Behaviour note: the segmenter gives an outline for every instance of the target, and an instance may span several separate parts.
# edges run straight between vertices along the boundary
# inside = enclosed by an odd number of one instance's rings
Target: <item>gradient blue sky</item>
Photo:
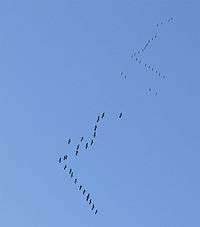
[[[0,227],[14,227],[100,227],[104,226],[115,227],[128,226],[147,227],[199,227],[200,193],[199,172],[200,149],[199,130],[200,126],[199,89],[199,46],[200,36],[199,25],[200,17],[199,13],[200,5],[197,1],[148,1],[136,0],[106,1],[78,0],[74,1],[64,0],[18,0],[0,1],[0,187]],[[105,119],[98,132],[98,138],[92,152],[83,152],[78,160],[73,159],[71,163],[81,181],[89,189],[100,212],[96,216],[91,213],[87,204],[72,182],[58,164],[59,156],[73,151],[66,145],[66,139],[70,137],[77,142],[82,135],[88,135],[93,127],[97,114],[106,111]],[[158,38],[143,56],[144,60],[157,67],[167,76],[167,80],[157,80],[153,74],[147,72],[140,66],[130,61],[131,50],[139,48],[155,33],[155,25],[172,16],[175,22],[162,27]],[[146,91],[150,87],[160,90],[158,96],[147,95]],[[120,75],[121,70],[126,72],[127,79],[123,80]],[[123,111],[123,119],[119,121],[116,114]]]

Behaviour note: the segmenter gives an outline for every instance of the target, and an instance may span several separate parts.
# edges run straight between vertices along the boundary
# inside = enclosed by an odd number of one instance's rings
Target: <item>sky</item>
[[[115,227],[128,226],[147,227],[199,227],[200,193],[199,171],[200,148],[199,131],[200,126],[199,87],[199,43],[200,39],[199,22],[200,3],[196,1],[121,0],[117,1],[45,0],[8,0],[0,2],[0,176],[0,226],[31,227],[100,227],[104,226]],[[98,115],[105,111],[105,117],[99,122],[94,145],[86,150],[83,144],[78,157],[74,155],[75,146],[80,142],[80,137],[84,136],[84,144],[90,139]],[[141,49],[150,38],[156,34],[157,38],[149,45],[141,56],[142,63],[138,63],[131,55],[133,51]],[[81,183],[90,195],[98,212],[96,216],[82,193],[77,188]],[[64,162],[59,164],[58,159],[68,153],[67,168],[72,168],[74,172],[73,180],[64,169]],[[167,78],[161,79],[152,71],[144,67],[145,61]],[[172,17],[174,21],[166,23],[167,19]],[[74,185],[75,176],[78,180],[78,184]],[[119,112],[124,113],[119,120]],[[69,137],[72,142],[67,144]]]

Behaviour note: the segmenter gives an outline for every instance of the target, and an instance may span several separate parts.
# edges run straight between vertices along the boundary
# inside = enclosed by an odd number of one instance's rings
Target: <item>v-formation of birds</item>
[[[75,176],[75,174],[73,170],[69,165],[69,155],[63,155],[65,156],[59,158],[59,164],[64,163],[64,165],[63,170],[68,174],[71,179],[74,179],[73,182],[77,187],[78,190],[82,195],[85,199],[85,200],[88,204],[91,210],[95,215],[98,213],[98,209],[91,195],[91,194],[86,188]],[[150,71],[154,73],[161,79],[166,79],[166,76],[162,74],[159,70],[146,63],[145,64],[141,58],[141,56],[152,44],[152,42],[158,38],[158,33],[159,29],[157,32],[145,43],[144,47],[137,51],[134,51],[131,55],[131,59],[134,59],[135,62],[137,62],[142,65],[145,69]],[[99,123],[102,121],[105,116],[105,112],[104,112],[97,116],[97,117],[90,140],[85,141],[85,137],[81,135],[79,143],[76,146],[73,152],[76,157],[84,150],[88,150],[89,148],[93,146],[96,141],[97,131],[99,127]],[[165,24],[170,23],[174,21],[172,17],[156,25],[157,29],[158,29],[162,26]],[[127,78],[127,74],[123,72],[121,72],[121,76],[125,79]],[[67,140],[67,144],[69,145],[73,142],[71,138]],[[152,93],[154,89],[150,88],[149,88],[147,93]],[[122,112],[118,114],[118,118],[121,119],[123,114],[122,115]],[[158,91],[155,91],[154,94],[156,96],[158,95]]]
[[[59,163],[61,164],[63,163],[64,165],[63,170],[68,174],[71,179],[74,179],[73,183],[77,186],[78,191],[82,193],[82,194],[85,198],[85,200],[88,204],[91,209],[91,211],[93,211],[95,215],[98,213],[98,210],[95,203],[93,197],[92,199],[91,194],[81,182],[78,181],[80,180],[76,178],[73,170],[69,165],[69,158],[70,158],[68,154],[67,154],[62,157],[59,158]],[[74,156],[78,156],[81,151],[81,148],[85,150],[86,150],[90,147],[92,147],[96,140],[97,134],[97,129],[98,129],[100,125],[98,124],[104,119],[105,115],[105,112],[101,113],[103,114],[97,116],[97,119],[93,128],[92,136],[91,137],[89,141],[85,141],[85,137],[83,136],[80,137],[80,140],[78,144],[74,146],[76,147],[75,148],[73,152],[76,155]],[[67,145],[69,145],[72,143],[72,139],[70,137],[67,141]],[[121,119],[123,114],[122,112],[118,114],[118,119]]]
[[[133,51],[130,56],[131,60],[133,60],[137,63],[144,67],[145,70],[150,72],[154,74],[157,78],[164,79],[166,79],[167,78],[165,74],[164,76],[157,67],[154,67],[147,63],[142,60],[142,56],[147,49],[151,47],[152,47],[152,43],[159,37],[159,30],[162,26],[173,22],[174,20],[174,18],[172,17],[161,22],[156,25],[156,31],[154,35],[145,43],[144,47],[136,51]],[[147,92],[147,94],[153,94],[156,96],[158,95],[158,91],[151,88],[149,88]],[[121,76],[125,79],[127,78],[127,76],[125,72],[120,72]]]

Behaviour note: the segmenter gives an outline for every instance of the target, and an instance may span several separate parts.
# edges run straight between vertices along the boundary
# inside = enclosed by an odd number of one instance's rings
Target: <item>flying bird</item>
[[[80,142],[81,141],[82,142],[84,138],[82,135]]]
[[[105,112],[103,112],[101,118],[104,118]]]
[[[65,165],[64,168],[64,170],[68,167]]]
[[[72,169],[70,167],[69,174],[73,173],[72,172]]]
[[[71,143],[71,139],[69,139],[68,142],[69,145]]]
[[[77,179],[75,179],[74,183],[76,184],[77,183]]]
[[[99,122],[100,118],[100,116],[98,116],[97,120],[97,124]]]
[[[71,172],[71,179],[73,176],[73,172]]]
[[[90,199],[89,204],[89,206],[92,202],[92,199]]]
[[[79,186],[79,192],[82,188],[82,185]]]
[[[95,214],[97,214],[98,210],[96,208]]]
[[[96,135],[96,132],[94,132],[93,136],[95,139]]]
[[[77,149],[78,150],[80,146],[78,143],[76,150]]]
[[[122,111],[119,116],[120,119],[122,116]]]
[[[79,151],[77,149],[75,154],[76,154],[77,157]]]
[[[83,196],[85,194],[86,190],[84,188],[83,192]]]
[[[61,163],[61,159],[62,160],[60,156],[59,161],[59,163]]]
[[[95,207],[93,203],[91,211],[92,209],[93,211]]]
[[[67,160],[68,156],[69,155],[65,155],[63,159],[66,160]]]
[[[91,144],[90,145],[92,146],[94,142],[93,138],[91,141]]]
[[[85,148],[87,149],[88,148],[88,144],[87,142]]]
[[[90,193],[89,193],[86,198],[86,201],[88,201],[90,196]]]
[[[97,125],[95,125],[94,130],[95,132],[97,129]]]

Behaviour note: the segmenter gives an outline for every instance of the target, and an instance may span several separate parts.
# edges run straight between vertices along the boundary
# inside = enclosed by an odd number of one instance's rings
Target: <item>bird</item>
[[[104,118],[105,112],[103,112],[101,118]]]
[[[66,160],[67,160],[68,156],[69,155],[65,155],[63,159]]]
[[[92,202],[92,199],[90,199],[89,204],[89,206]]]
[[[64,168],[64,170],[68,167],[65,165]]]
[[[121,75],[123,75],[123,72],[121,72]]]
[[[151,91],[151,88],[149,88],[149,91]]]
[[[76,154],[77,157],[79,151],[77,149],[75,154]]]
[[[93,203],[91,210],[94,210],[95,207]]]
[[[93,138],[91,141],[91,144],[90,145],[92,146],[94,142]]]
[[[96,132],[94,132],[93,136],[95,139],[96,135]]]
[[[97,128],[97,125],[95,125],[94,130],[95,132]]]
[[[97,214],[98,210],[96,208],[95,214]]]
[[[79,186],[79,192],[82,188],[82,185]]]
[[[61,163],[61,159],[62,160],[60,156],[59,161],[59,163]]]
[[[155,95],[156,97],[158,93],[156,91]]]
[[[85,194],[86,190],[84,188],[83,192],[83,196]]]
[[[69,145],[71,143],[71,139],[69,139],[68,142]]]
[[[73,172],[71,172],[71,179],[73,176]]]
[[[85,148],[87,149],[88,148],[88,144],[87,142]]]
[[[120,119],[122,116],[122,111],[119,116]]]
[[[97,120],[97,124],[99,122],[100,118],[100,116],[98,116]]]
[[[76,184],[77,183],[77,179],[75,179],[74,183]]]
[[[70,167],[69,174],[71,174],[72,170]]]
[[[78,150],[80,146],[78,143],[76,150],[77,149]]]
[[[88,201],[90,196],[90,193],[89,193],[86,198],[86,201]]]
[[[84,138],[82,135],[80,142],[81,141],[82,142]]]

